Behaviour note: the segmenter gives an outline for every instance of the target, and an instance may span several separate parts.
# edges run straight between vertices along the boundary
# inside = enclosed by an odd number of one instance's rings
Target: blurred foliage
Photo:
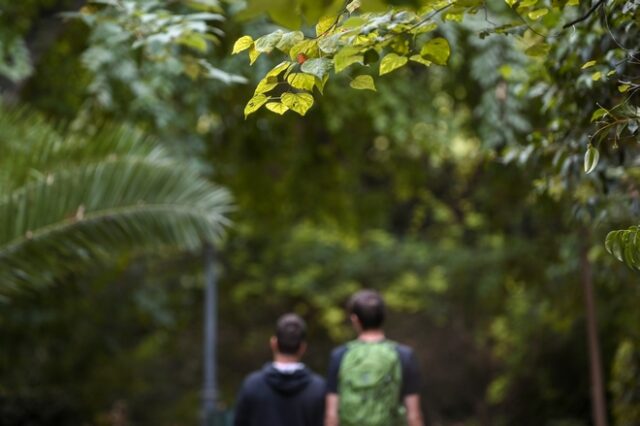
[[[542,41],[535,33],[583,15],[589,6],[566,5],[563,21],[555,10],[535,21],[522,9],[527,27],[501,1],[484,4],[475,15],[443,22],[429,35],[447,39],[451,50],[446,67],[409,62],[389,75],[374,79],[376,92],[349,90],[352,78],[344,73],[335,76],[303,120],[296,115],[255,114],[244,120],[245,104],[265,76],[280,60],[265,54],[249,69],[238,56],[231,56],[235,40],[248,33],[254,40],[280,29],[259,14],[266,11],[279,24],[308,35],[327,11],[338,13],[344,2],[251,0],[247,4],[204,2],[127,2],[155,16],[167,10],[178,17],[193,13],[193,3],[208,4],[228,19],[212,23],[226,34],[202,52],[169,39],[155,47],[169,51],[162,59],[147,56],[144,45],[132,47],[138,15],[91,4],[88,26],[70,20],[19,90],[20,99],[50,117],[46,122],[75,122],[70,132],[105,154],[114,147],[93,137],[95,124],[107,119],[143,129],[169,151],[179,149],[182,156],[173,167],[206,176],[229,189],[235,200],[234,224],[219,251],[220,289],[220,371],[221,405],[230,406],[242,376],[269,359],[267,340],[277,315],[293,309],[309,321],[311,346],[306,361],[322,373],[331,346],[352,336],[342,306],[351,292],[365,285],[382,290],[391,308],[389,336],[416,347],[424,377],[422,393],[430,425],[590,425],[588,372],[578,252],[586,237],[595,241],[588,255],[594,266],[605,372],[610,386],[611,418],[621,425],[637,423],[637,361],[640,288],[635,274],[607,254],[601,242],[610,226],[628,227],[634,214],[634,144],[619,140],[619,150],[598,148],[600,160],[591,174],[584,175],[584,154],[595,127],[589,122],[599,104],[608,110],[620,103],[620,82],[592,78],[593,69],[580,67],[616,48],[599,13],[546,41],[547,56],[529,57],[524,50]],[[196,253],[145,256],[114,248],[107,264],[86,272],[70,271],[53,284],[33,292],[16,294],[0,310],[0,409],[6,424],[23,424],[29,419],[40,424],[192,424],[197,421],[200,400],[202,296],[200,258]],[[23,39],[48,11],[63,9],[65,2],[29,1],[7,32]],[[207,60],[214,68],[245,76],[251,83],[227,85],[220,80],[186,74],[185,55]],[[637,27],[611,27],[617,41],[631,47]],[[363,0],[363,13],[385,16],[387,4]],[[423,2],[395,1],[393,6],[419,13]],[[513,21],[521,22],[505,35],[481,36]],[[634,72],[632,60],[620,64],[617,79]],[[121,38],[109,36],[104,26],[126,26]],[[93,48],[110,57],[104,64],[91,54]],[[584,224],[593,224],[592,238],[581,233]],[[121,64],[135,71],[122,76],[116,71]],[[67,136],[67,130],[54,127],[52,134]],[[622,11],[617,5],[606,8],[616,16]],[[144,96],[135,91],[136,87],[150,87]],[[110,103],[95,102],[108,93]],[[370,70],[356,63],[351,69]]]
[[[112,252],[159,247],[199,248],[203,239],[215,240],[222,233],[230,203],[228,193],[204,180],[186,165],[173,160],[164,149],[138,133],[125,127],[105,127],[86,134],[76,131],[59,132],[39,116],[22,111],[1,110],[0,119],[0,142],[3,154],[0,162],[0,297],[15,291],[34,290],[33,286],[47,284],[81,268],[98,263],[100,259],[108,259]]]

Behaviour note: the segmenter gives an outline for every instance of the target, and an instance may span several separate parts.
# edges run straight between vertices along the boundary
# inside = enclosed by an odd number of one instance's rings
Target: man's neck
[[[275,355],[274,353],[273,361],[277,363],[288,364],[290,364],[299,363],[301,358],[295,355],[290,355],[278,353],[276,353]]]
[[[358,340],[364,341],[367,342],[373,342],[380,341],[385,339],[385,335],[383,330],[381,329],[376,329],[374,330],[365,330],[361,332],[358,336]]]

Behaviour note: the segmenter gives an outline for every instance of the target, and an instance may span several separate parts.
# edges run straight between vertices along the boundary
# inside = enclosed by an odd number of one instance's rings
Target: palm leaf
[[[78,134],[60,135],[51,127],[36,118],[30,128],[24,124],[34,116],[24,112],[3,114],[0,120],[0,130],[7,130],[0,139],[3,155],[0,161],[1,176],[0,181],[0,295],[16,290],[40,286],[121,252],[164,248],[193,249],[208,241],[219,239],[227,222],[226,216],[230,207],[230,194],[205,179],[185,163],[176,161],[164,150],[138,133],[125,128],[105,128],[87,140]],[[19,143],[7,136],[21,138]]]

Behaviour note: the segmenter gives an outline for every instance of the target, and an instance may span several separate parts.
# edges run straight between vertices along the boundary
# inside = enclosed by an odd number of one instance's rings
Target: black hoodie
[[[269,363],[262,370],[254,372],[246,378],[238,395],[235,413],[235,426],[319,426],[323,425],[325,389],[325,383],[323,379],[306,367],[290,373],[280,372]]]

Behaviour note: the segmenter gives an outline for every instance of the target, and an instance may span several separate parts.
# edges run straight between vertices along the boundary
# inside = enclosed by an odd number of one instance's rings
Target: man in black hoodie
[[[306,331],[306,323],[296,314],[287,314],[280,317],[277,323],[275,336],[271,337],[270,344],[273,355],[273,362],[267,364],[260,370],[252,373],[246,378],[238,395],[235,413],[235,426],[319,426],[323,425],[325,390],[324,379],[315,374],[300,361],[307,347],[305,339]]]

